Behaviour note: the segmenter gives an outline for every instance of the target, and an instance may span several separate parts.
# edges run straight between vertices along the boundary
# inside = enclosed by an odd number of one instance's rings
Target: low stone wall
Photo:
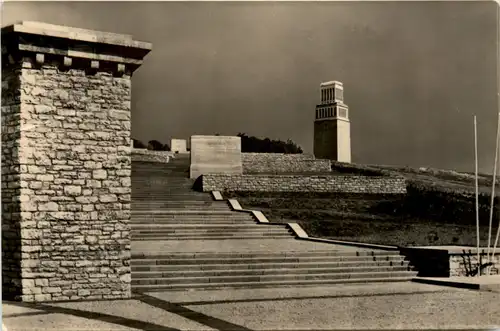
[[[202,188],[204,192],[214,191],[253,192],[331,192],[354,193],[391,194],[402,194],[406,193],[406,184],[404,178],[384,177],[340,176],[325,175],[321,176],[315,175],[238,175],[211,174],[202,176]]]
[[[449,253],[450,276],[470,276],[470,273],[474,271],[477,267],[477,253],[469,251],[470,252],[454,253]],[[499,275],[500,261],[500,253],[496,253],[494,257],[494,265],[491,274]],[[482,265],[486,263],[487,259],[487,253],[483,251],[480,255],[480,264]]]
[[[418,272],[418,277],[453,277],[458,276],[462,277],[473,276],[477,273],[477,250],[469,248],[438,248],[426,248],[418,247],[416,248],[408,248],[402,249],[402,252]],[[494,258],[495,266],[491,269],[491,274],[499,275],[500,259],[500,252],[496,251]],[[487,260],[487,249],[480,249],[480,265],[484,265]],[[484,268],[481,273],[484,274]]]
[[[152,162],[159,163],[168,163],[173,154],[172,152],[164,151],[155,151],[144,149],[132,149],[132,161]]]
[[[243,173],[272,173],[317,172],[331,172],[331,161],[316,159],[313,156],[304,154],[292,154],[270,153],[242,153]]]

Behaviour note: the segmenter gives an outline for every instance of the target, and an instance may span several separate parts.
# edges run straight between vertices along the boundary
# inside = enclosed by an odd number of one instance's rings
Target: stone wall
[[[331,160],[326,160],[314,159],[314,157],[312,156],[301,154],[262,153],[242,153],[243,173],[290,173],[325,172],[331,172]]]
[[[166,151],[155,151],[144,149],[140,149],[134,148],[136,149],[132,149],[132,161],[150,162],[159,163],[168,163],[173,154],[173,153]]]
[[[319,175],[237,175],[209,174],[202,176],[202,188],[204,192],[215,191],[261,192],[331,192],[354,193],[397,194],[406,193],[406,184],[404,178],[382,177],[347,176]]]
[[[2,62],[2,162],[2,248],[5,253],[2,263],[4,298],[26,301],[43,301],[126,298],[130,297],[130,202],[131,196],[130,115],[131,77],[134,67],[104,60],[117,45],[127,44],[141,59],[144,54],[129,37],[78,29],[72,32],[70,28],[30,22],[24,22],[2,29]],[[64,38],[77,38],[80,45],[92,40],[92,53],[72,53],[67,49],[76,41]],[[106,40],[106,54],[100,53],[100,46],[94,40]],[[115,50],[126,64],[136,60],[123,58],[128,53]],[[52,47],[43,47],[45,43]]]
[[[473,276],[477,271],[477,249],[468,247],[461,248],[460,246],[448,248],[445,246],[431,248],[423,247],[415,247],[403,248],[401,252],[406,256],[410,263],[418,272],[418,277],[450,277],[461,276],[459,277]],[[495,265],[492,269],[491,274],[499,275],[500,261],[500,254],[497,250],[493,258]],[[481,265],[484,265],[488,258],[487,250],[483,248],[480,252]],[[481,274],[484,274],[485,270],[483,268]]]
[[[449,258],[450,273],[450,277],[459,276],[470,276],[470,273],[475,271],[477,268],[477,253],[469,252],[465,252],[461,253],[450,253]],[[495,256],[493,258],[495,265],[492,269],[490,274],[499,275],[500,261],[500,254],[497,249]],[[480,255],[480,263],[481,265],[485,264],[488,259],[486,252],[482,252]]]

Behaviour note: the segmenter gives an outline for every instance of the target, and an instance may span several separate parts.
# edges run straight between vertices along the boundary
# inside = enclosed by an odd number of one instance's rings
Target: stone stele
[[[2,28],[2,256],[2,291],[4,299],[29,301],[85,300],[125,298],[131,297],[130,242],[131,157],[130,121],[131,89],[131,75],[140,66],[152,47],[150,43],[135,41],[130,36],[35,22],[22,22]]]
[[[206,174],[242,174],[243,170],[242,164],[241,147],[241,138],[234,136],[211,136],[195,135],[191,136],[190,169],[190,178],[197,178],[201,175]]]
[[[186,153],[187,151],[187,141],[184,139],[171,139],[171,151],[175,153],[176,152],[182,153]]]

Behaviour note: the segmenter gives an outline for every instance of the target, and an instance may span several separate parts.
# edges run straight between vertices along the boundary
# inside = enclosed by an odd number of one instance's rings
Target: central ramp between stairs
[[[188,178],[189,156],[180,154],[169,163],[152,163],[133,161],[132,166],[132,287],[134,291],[149,291],[203,289],[304,286],[314,286],[332,284],[408,281],[416,274],[398,252],[368,249],[299,240],[295,238],[286,225],[271,225],[259,224],[250,213],[232,211],[227,201],[214,201],[210,194],[197,192],[192,189],[194,181]]]

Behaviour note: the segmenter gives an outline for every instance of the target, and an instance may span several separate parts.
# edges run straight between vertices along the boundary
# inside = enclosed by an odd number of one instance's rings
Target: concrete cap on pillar
[[[143,63],[143,59],[152,49],[152,43],[133,40],[131,35],[111,33],[29,21],[25,21],[2,28],[2,62],[13,64],[22,60],[32,59],[33,65],[51,62],[60,62],[62,67],[69,69],[83,67],[99,71],[103,70],[112,72],[119,75],[124,74],[131,74]]]

